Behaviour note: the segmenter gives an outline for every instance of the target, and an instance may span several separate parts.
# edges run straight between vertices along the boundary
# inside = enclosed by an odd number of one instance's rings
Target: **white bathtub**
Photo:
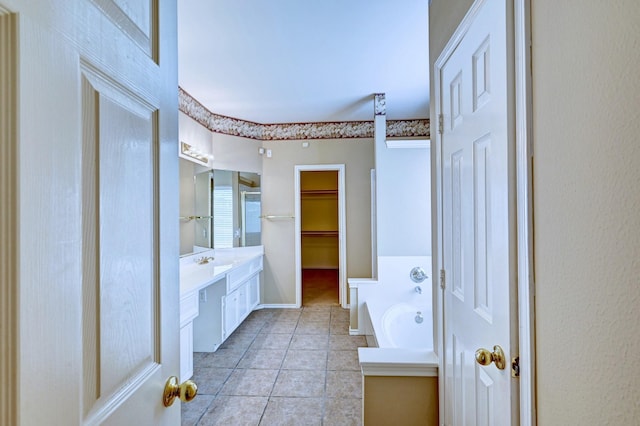
[[[380,348],[401,348],[410,349],[433,350],[433,319],[431,308],[427,306],[416,305],[404,302],[392,304],[387,303],[383,300],[373,300],[365,303],[372,330],[373,345]],[[419,312],[423,320],[420,324],[415,319]]]
[[[433,349],[433,319],[430,307],[417,304],[401,302],[391,304],[383,300],[376,299],[366,301],[364,305],[372,334],[367,336],[368,347],[358,348],[359,361],[363,376],[419,376],[438,377],[438,358]],[[419,311],[423,317],[423,322],[418,324],[414,319]]]

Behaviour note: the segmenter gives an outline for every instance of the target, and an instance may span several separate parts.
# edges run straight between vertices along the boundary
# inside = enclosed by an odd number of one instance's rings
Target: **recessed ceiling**
[[[347,121],[369,121],[373,119],[373,93],[385,93],[387,118],[394,120],[424,119],[429,117],[428,22],[428,0],[179,0],[178,7],[179,85],[213,113],[263,124]]]

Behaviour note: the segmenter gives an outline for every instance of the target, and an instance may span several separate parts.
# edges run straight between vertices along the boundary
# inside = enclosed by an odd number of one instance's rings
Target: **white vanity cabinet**
[[[215,352],[225,340],[259,304],[260,294],[260,273],[263,268],[263,246],[250,247],[216,251],[212,250],[181,258],[180,279],[180,377],[186,379],[193,375],[193,352]],[[204,258],[208,258],[206,262],[198,262]]]
[[[222,337],[224,341],[242,322],[258,304],[259,300],[259,283],[260,285],[259,273],[262,269],[262,257],[259,257],[231,271],[227,276],[227,295],[223,297],[223,328]]]
[[[260,285],[260,273],[263,267],[263,259],[261,255],[239,262],[234,262],[233,266],[215,281],[199,288],[198,292],[199,314],[193,321],[193,352],[215,352],[224,341],[243,321],[259,303]]]
[[[180,301],[180,377],[186,379],[192,377],[193,373],[193,321],[198,315],[199,311],[198,296],[198,292],[192,292],[181,296]]]

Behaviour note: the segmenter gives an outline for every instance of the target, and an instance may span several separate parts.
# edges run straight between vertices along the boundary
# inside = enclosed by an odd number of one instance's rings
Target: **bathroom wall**
[[[388,148],[383,141],[377,141],[376,147],[377,222],[377,256],[431,256],[431,217],[430,152],[429,148]]]
[[[533,160],[534,177],[533,186],[535,313],[538,424],[607,424],[626,425],[637,424],[640,410],[636,395],[640,392],[640,369],[637,362],[640,340],[636,327],[640,297],[640,246],[639,242],[640,218],[640,170],[639,117],[640,81],[636,76],[640,63],[640,33],[636,28],[640,18],[640,4],[635,0],[600,2],[537,0],[532,2]],[[471,0],[433,0],[430,10],[430,55],[432,64],[471,4]]]
[[[263,157],[262,205],[263,214],[278,215],[292,215],[294,211],[294,166],[314,164],[345,164],[346,200],[347,276],[371,277],[371,222],[370,171],[373,167],[374,157],[373,142],[371,138],[356,139],[310,140],[308,148],[302,148],[302,141],[264,141],[264,147],[272,152],[272,158]],[[264,220],[262,233],[265,250],[263,297],[262,302],[266,304],[294,304],[296,292],[295,285],[295,224],[293,219],[287,220]]]

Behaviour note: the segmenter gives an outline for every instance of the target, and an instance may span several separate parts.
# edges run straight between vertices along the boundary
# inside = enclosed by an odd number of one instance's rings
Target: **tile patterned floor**
[[[349,311],[337,306],[310,306],[300,309],[264,309],[253,312],[215,353],[194,353],[194,381],[198,384],[199,394],[194,401],[182,405],[182,426],[223,425],[227,426],[244,425],[361,425],[361,375],[357,357],[357,348],[367,344],[363,336],[349,336]]]

